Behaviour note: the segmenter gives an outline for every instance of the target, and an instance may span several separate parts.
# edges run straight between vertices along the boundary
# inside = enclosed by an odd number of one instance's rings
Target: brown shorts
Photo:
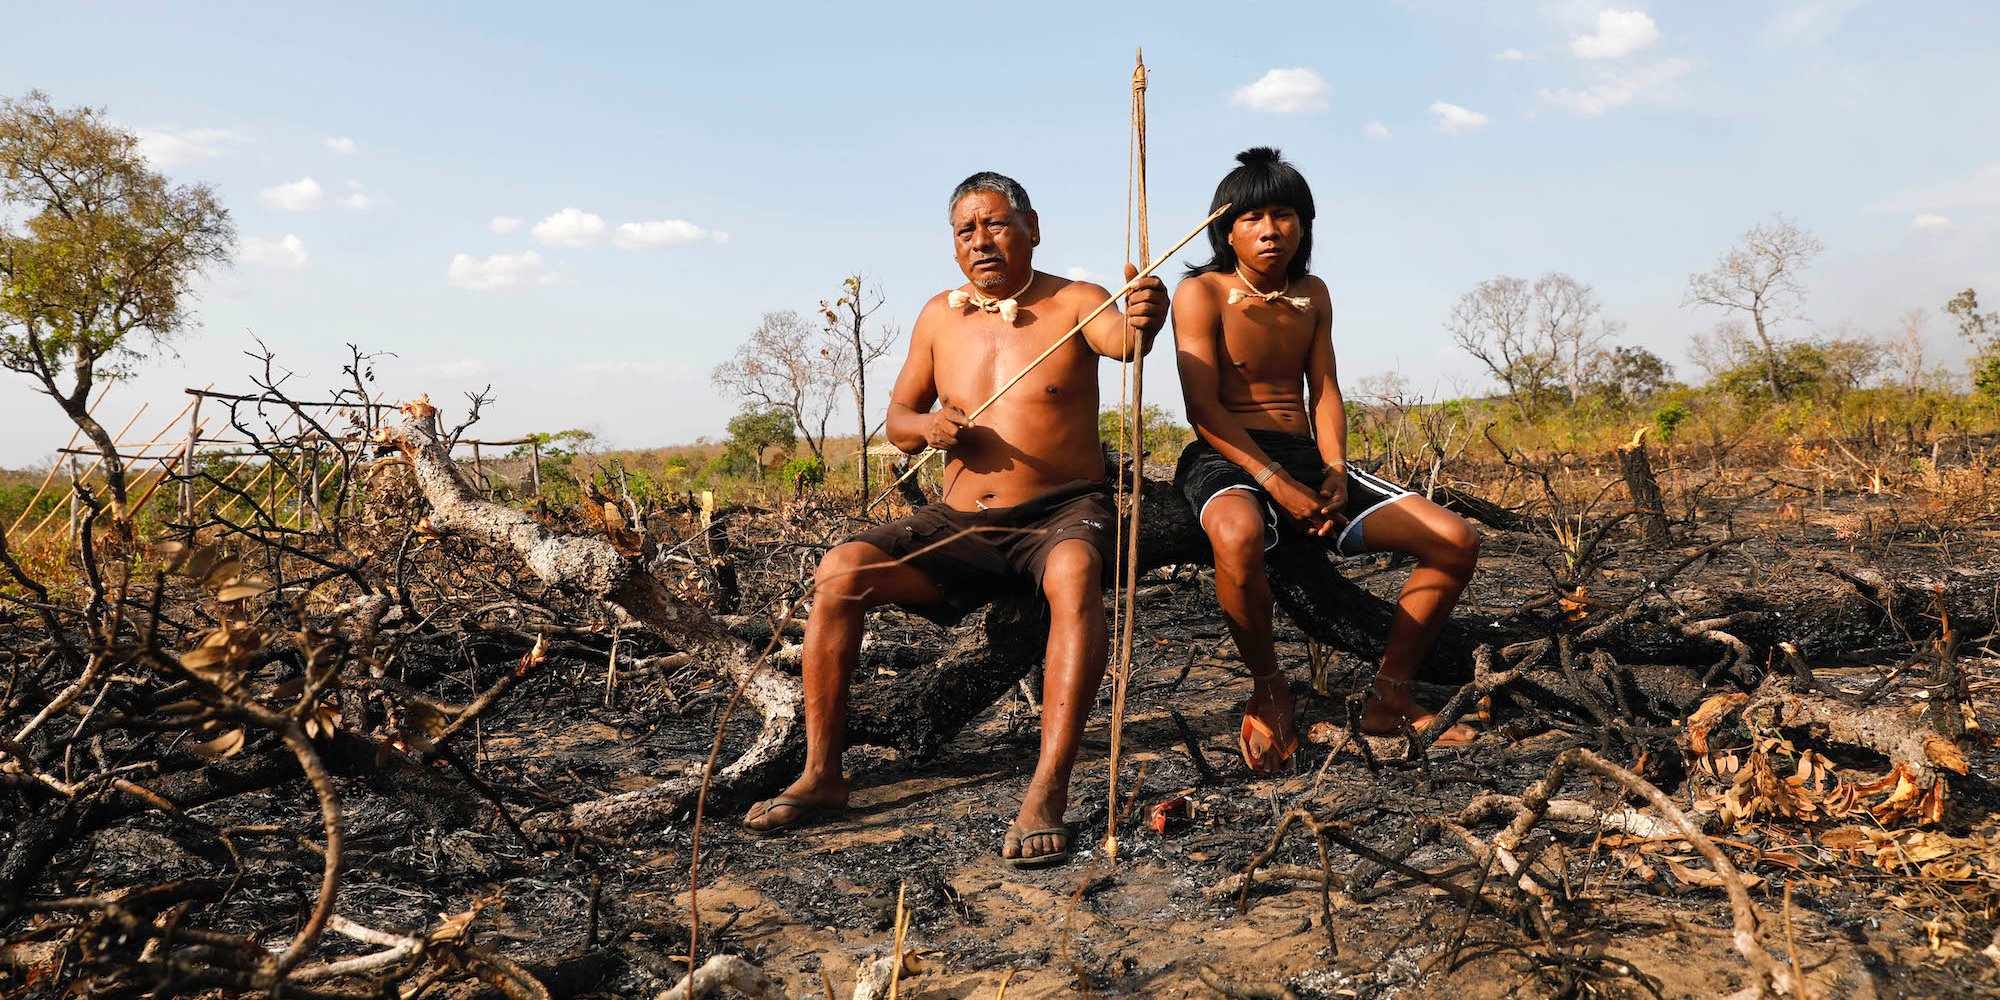
[[[942,597],[938,603],[908,609],[943,625],[954,624],[972,611],[1000,597],[1038,593],[1047,557],[1057,544],[1076,537],[1092,544],[1101,556],[1101,586],[1112,571],[1115,529],[1108,485],[1102,481],[1076,480],[1011,507],[964,512],[940,503],[927,505],[905,518],[860,532],[846,541],[868,543],[926,573]]]

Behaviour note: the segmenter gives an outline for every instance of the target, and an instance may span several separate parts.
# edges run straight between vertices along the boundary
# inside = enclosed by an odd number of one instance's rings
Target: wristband
[[[1261,487],[1281,470],[1276,463],[1272,462],[1267,464],[1254,474],[1253,478],[1256,484]]]

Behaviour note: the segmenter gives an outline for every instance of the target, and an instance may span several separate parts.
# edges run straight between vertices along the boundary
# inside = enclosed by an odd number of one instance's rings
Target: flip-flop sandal
[[[1250,712],[1247,700],[1244,707],[1245,714],[1239,736],[1239,750],[1246,765],[1254,773],[1269,775],[1278,773],[1297,751],[1299,744],[1295,732],[1287,744],[1279,745],[1275,734],[1269,726]],[[1253,754],[1251,747],[1252,736],[1261,737],[1271,752],[1277,753],[1277,760],[1268,766],[1263,765],[1264,754]]]
[[[795,813],[791,820],[762,828],[749,826],[750,816],[746,814],[742,829],[753,836],[764,837],[778,835],[807,824],[815,820],[844,811],[845,807],[811,802],[786,795],[780,795],[764,801],[751,808],[754,813],[761,805],[763,811],[756,814],[761,817],[778,808],[791,808]]]
[[[1036,837],[1052,836],[1061,837],[1060,846],[1054,850],[1036,855],[1026,855],[1010,858],[1002,855],[1003,862],[1016,870],[1033,870],[1061,864],[1069,860],[1073,852],[1074,843],[1070,832],[1066,826],[1061,826],[1025,832],[1021,831],[1017,823],[1009,822],[1009,832],[1014,835],[1016,844],[1024,850],[1027,841]]]

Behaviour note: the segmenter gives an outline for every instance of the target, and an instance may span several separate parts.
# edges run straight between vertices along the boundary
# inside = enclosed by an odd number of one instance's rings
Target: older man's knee
[[[872,567],[880,564],[886,555],[874,546],[861,542],[851,542],[834,547],[823,556],[816,571],[815,597],[849,597],[864,592],[868,586],[866,578]]]
[[[1095,546],[1079,540],[1060,543],[1050,553],[1043,567],[1042,588],[1053,609],[1072,610],[1097,604],[1102,588],[1103,560]]]

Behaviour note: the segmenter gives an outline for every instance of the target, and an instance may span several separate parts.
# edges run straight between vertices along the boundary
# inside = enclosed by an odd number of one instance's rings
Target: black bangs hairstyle
[[[1214,255],[1207,262],[1189,267],[1186,275],[1234,272],[1238,265],[1236,254],[1229,244],[1229,235],[1235,219],[1246,211],[1274,204],[1289,207],[1298,213],[1303,229],[1299,250],[1289,263],[1287,277],[1291,281],[1301,280],[1308,274],[1313,243],[1313,222],[1316,212],[1310,187],[1297,169],[1283,159],[1279,150],[1269,147],[1254,147],[1238,154],[1236,158],[1240,165],[1229,172],[1218,185],[1210,206],[1211,212],[1225,204],[1232,205],[1232,213],[1218,218],[1207,226],[1207,237]]]

